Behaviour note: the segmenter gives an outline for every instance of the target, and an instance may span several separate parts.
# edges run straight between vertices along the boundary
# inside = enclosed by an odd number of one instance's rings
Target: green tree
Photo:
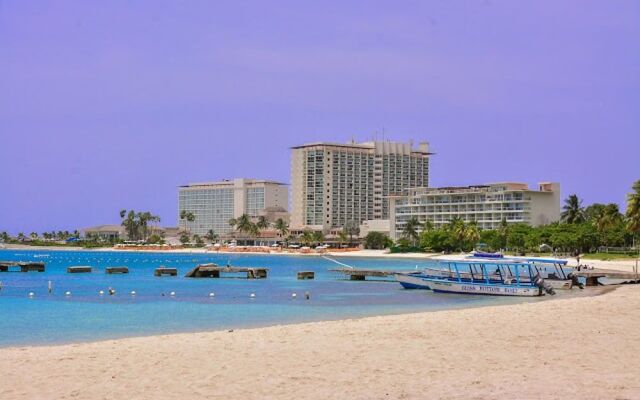
[[[365,249],[384,249],[390,247],[393,243],[388,236],[381,232],[376,232],[374,231],[367,234],[364,239]]]
[[[358,236],[360,234],[360,230],[359,226],[357,222],[352,220],[348,220],[350,221],[346,221],[345,225],[343,227],[343,232],[347,235],[349,236],[349,241],[351,245],[353,242],[353,238],[354,236]]]
[[[571,194],[565,201],[561,215],[561,220],[566,223],[571,224],[583,222],[585,221],[585,217],[584,210],[582,206],[582,201],[578,198],[576,194]]]
[[[348,235],[347,234],[344,230],[342,230],[338,232],[338,241],[341,248],[349,239]]]
[[[210,243],[212,243],[218,239],[218,235],[216,234],[215,233],[213,229],[209,229],[205,237]]]
[[[270,223],[269,222],[265,216],[260,216],[259,215],[258,220],[256,223],[256,227],[260,230],[265,230],[269,228],[270,227]]]
[[[468,244],[467,249],[472,249],[476,243],[480,240],[480,232],[476,221],[472,221],[466,225],[465,230],[465,240]]]
[[[325,237],[322,231],[314,231],[313,234],[313,242],[317,244],[321,244],[325,241]]]
[[[310,246],[311,244],[314,240],[314,235],[313,231],[309,230],[305,230],[300,237],[300,241],[306,246]]]
[[[289,232],[289,226],[286,221],[281,218],[280,218],[275,221],[275,228],[279,235],[284,238]]]
[[[635,237],[640,233],[640,179],[633,183],[632,189],[633,191],[627,195],[627,205],[626,214],[627,222],[626,227],[629,232]]]
[[[418,229],[421,225],[419,221],[416,217],[411,217],[406,221],[402,232],[402,236],[410,241],[414,245],[418,242],[419,236]]]
[[[246,214],[242,214],[236,221],[235,228],[239,233],[244,234],[251,236],[257,236],[258,230],[256,225],[252,222],[250,217]]]
[[[205,244],[203,240],[200,236],[200,235],[195,234],[193,237],[194,241],[195,241],[196,247],[203,247]]]
[[[180,237],[180,239],[179,239],[182,244],[185,245],[190,242],[190,238],[189,234],[185,233],[183,233]]]

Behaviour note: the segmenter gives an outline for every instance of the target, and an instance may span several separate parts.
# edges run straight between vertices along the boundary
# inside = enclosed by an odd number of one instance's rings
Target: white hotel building
[[[179,226],[188,229],[192,234],[205,235],[211,228],[218,235],[226,234],[233,230],[229,224],[229,220],[246,214],[253,218],[263,215],[268,217],[275,216],[287,218],[288,200],[288,185],[273,181],[249,179],[235,179],[218,182],[194,183],[179,187],[179,204],[178,213],[185,211],[192,212],[196,219],[192,222],[179,219]]]
[[[342,228],[347,221],[353,221],[358,224],[368,220],[389,220],[389,196],[402,194],[403,190],[412,187],[426,187],[429,183],[429,151],[427,143],[420,143],[418,148],[413,148],[413,143],[402,143],[386,141],[341,144],[331,143],[313,143],[292,147],[291,184],[292,195],[291,214],[291,230],[310,229],[327,233]]]
[[[534,226],[551,223],[560,219],[560,185],[556,183],[539,183],[539,190],[531,190],[525,183],[497,183],[464,187],[414,188],[406,190],[402,196],[390,196],[391,237],[395,239],[401,237],[406,221],[413,217],[417,218],[421,224],[428,220],[438,227],[446,224],[457,216],[466,222],[476,221],[480,229],[496,229],[504,218],[509,223],[524,223]]]

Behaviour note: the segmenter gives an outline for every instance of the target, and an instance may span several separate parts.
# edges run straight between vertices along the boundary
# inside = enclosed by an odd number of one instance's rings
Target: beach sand
[[[491,398],[534,399],[640,399],[640,286],[624,286],[603,295],[478,308],[237,330],[144,337],[56,346],[0,348],[0,399],[317,399],[486,399]]]

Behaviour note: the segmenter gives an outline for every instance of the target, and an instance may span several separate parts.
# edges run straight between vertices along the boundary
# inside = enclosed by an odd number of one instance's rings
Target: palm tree
[[[23,232],[19,232],[19,233],[17,237],[19,241],[24,241],[25,237],[24,233]]]
[[[317,244],[322,244],[323,241],[324,243],[325,237],[322,231],[314,231],[313,234],[313,241]]]
[[[228,224],[229,224],[231,228],[235,229],[235,228],[237,224],[237,219],[233,218],[231,218],[230,220],[229,218]]]
[[[465,229],[465,241],[469,242],[472,246],[480,240],[480,234],[477,223],[476,221],[471,221],[473,222],[468,223]]]
[[[301,242],[307,246],[310,246],[314,239],[314,235],[313,231],[309,230],[305,230],[302,234],[300,238]]]
[[[36,232],[32,232],[29,234],[30,238],[34,240],[38,238],[38,234]]]
[[[634,238],[640,231],[640,180],[638,180],[632,185],[633,192],[627,195],[627,211],[626,209],[627,227],[628,231],[634,235]]]
[[[563,207],[563,211],[561,215],[561,220],[566,223],[571,224],[580,223],[585,221],[585,217],[584,210],[582,206],[582,201],[578,198],[576,194],[572,194],[565,200],[565,204]]]
[[[608,204],[602,208],[600,213],[594,217],[594,224],[597,230],[600,234],[606,247],[608,244],[608,237],[605,233],[613,228],[622,221],[622,214],[620,213],[618,205],[614,203],[610,203],[612,204]]]
[[[503,217],[498,228],[498,236],[500,237],[501,243],[501,248],[506,248],[508,235],[509,235],[509,226],[506,220],[507,219]]]
[[[236,221],[235,228],[238,232],[246,234],[253,236],[257,234],[257,229],[256,225],[252,222],[250,217],[246,214],[242,214]]]
[[[340,247],[342,248],[342,245],[346,242],[347,242],[349,238],[347,234],[344,230],[343,230],[338,233],[338,238]]]
[[[464,222],[461,218],[457,217],[450,221],[446,228],[450,232],[456,243],[461,251],[467,236],[466,227]]]
[[[275,224],[275,228],[282,237],[285,237],[289,231],[289,225],[281,218],[280,218],[276,220]]]
[[[419,221],[416,217],[412,217],[408,220],[407,220],[403,229],[402,236],[403,237],[411,240],[414,246],[418,239],[419,235],[417,229],[420,225]]]
[[[259,216],[258,220],[256,223],[256,227],[260,230],[264,230],[269,228],[270,227],[270,223],[265,216]]]
[[[212,243],[216,240],[217,240],[218,236],[214,231],[213,229],[209,229],[206,235],[204,237]]]
[[[434,225],[433,222],[427,219],[424,223],[423,226],[423,232],[428,232],[434,229]]]

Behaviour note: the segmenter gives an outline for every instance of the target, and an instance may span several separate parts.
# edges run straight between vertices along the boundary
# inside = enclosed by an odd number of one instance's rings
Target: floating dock
[[[124,266],[117,266],[113,267],[107,267],[104,271],[108,274],[125,274],[129,273],[129,271],[128,267]]]
[[[161,267],[156,268],[154,272],[154,276],[159,277],[166,275],[173,276],[177,276],[177,269],[178,268],[161,266]]]
[[[31,272],[29,271],[44,272],[45,270],[45,264],[42,262],[22,262],[4,261],[0,261],[0,272],[10,272],[12,267],[19,268],[19,272]]]
[[[300,280],[312,280],[315,278],[315,274],[314,271],[301,271],[297,272],[297,279]]]
[[[92,267],[90,266],[71,266],[67,268],[67,273],[91,273],[92,271]]]
[[[339,273],[348,276],[350,280],[356,280],[361,281],[366,280],[366,277],[387,277],[392,276],[399,273],[406,273],[406,271],[403,272],[386,270],[368,269],[342,268],[338,268],[336,269],[331,269],[328,271]]]
[[[621,280],[625,280],[631,283],[640,283],[640,276],[633,272],[628,272],[615,270],[603,269],[593,269],[589,270],[582,270],[578,271],[576,270],[572,271],[572,274],[578,277],[582,277],[586,279],[586,286],[597,286],[601,284],[598,280],[600,278],[616,279]]]
[[[221,278],[222,274],[246,273],[246,279],[262,279],[267,278],[268,269],[259,267],[232,267],[230,266],[222,267],[212,263],[210,264],[202,264],[197,266],[188,272],[184,277],[195,278]]]

